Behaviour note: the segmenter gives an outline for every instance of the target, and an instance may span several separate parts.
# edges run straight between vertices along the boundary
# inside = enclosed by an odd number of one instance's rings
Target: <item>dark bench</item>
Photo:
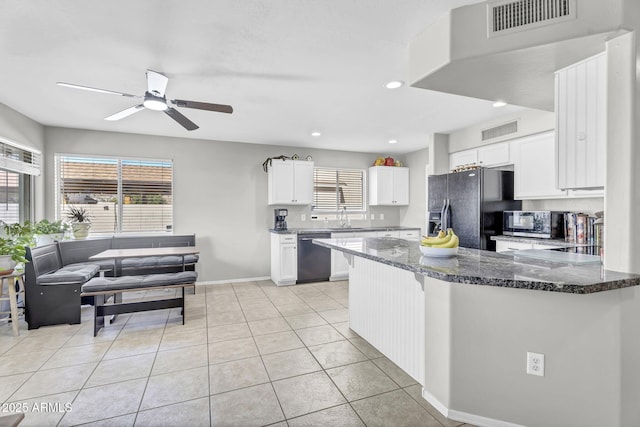
[[[184,325],[184,307],[185,287],[194,286],[197,279],[197,273],[193,271],[182,271],[184,272],[114,277],[100,277],[94,278],[82,285],[82,296],[94,296],[94,337],[98,331],[104,327],[104,316],[109,316],[121,314],[181,307],[182,320]],[[112,305],[107,303],[109,296],[119,293],[133,291],[163,289],[170,289],[172,288],[181,288],[181,296],[176,298],[170,298],[126,303],[114,298]]]
[[[63,241],[41,247],[27,248],[26,258],[29,262],[25,264],[25,319],[30,330],[44,326],[62,324],[80,324],[81,304],[94,304],[94,298],[90,296],[81,297],[81,286],[99,273],[101,275],[114,276],[114,260],[90,261],[89,257],[109,249],[165,247],[195,246],[195,235],[125,237],[111,237],[81,240]],[[122,274],[127,275],[144,275],[166,273],[176,273],[184,271],[194,271],[199,255],[190,255],[183,257],[165,257],[133,258],[123,260]]]

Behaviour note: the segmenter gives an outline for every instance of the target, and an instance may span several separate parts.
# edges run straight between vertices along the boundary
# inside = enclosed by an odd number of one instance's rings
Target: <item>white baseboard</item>
[[[521,425],[500,420],[485,417],[477,415],[449,409],[423,387],[422,390],[422,397],[426,400],[437,410],[444,416],[449,419],[474,425],[480,427],[526,427]]]
[[[270,276],[262,276],[260,277],[231,279],[215,281],[204,281],[196,282],[196,286],[213,285],[232,283],[240,283],[257,281],[270,280]]]

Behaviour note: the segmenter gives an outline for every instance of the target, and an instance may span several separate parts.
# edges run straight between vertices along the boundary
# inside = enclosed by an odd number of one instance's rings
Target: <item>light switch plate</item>
[[[379,215],[380,219],[380,220],[384,220],[384,214],[382,213]]]
[[[372,213],[371,216],[371,220],[375,220],[375,214]]]
[[[306,216],[305,214],[301,214],[301,221],[306,221]]]

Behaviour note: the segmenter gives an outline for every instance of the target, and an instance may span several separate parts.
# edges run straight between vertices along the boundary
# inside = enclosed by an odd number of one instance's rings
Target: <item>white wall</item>
[[[0,136],[13,141],[22,145],[28,146],[38,150],[44,153],[44,130],[43,126],[27,117],[3,104],[0,103]],[[43,219],[45,206],[44,201],[44,173],[46,170],[46,164],[42,164],[43,175],[34,178],[35,184],[34,215],[36,220]]]
[[[410,205],[406,207],[401,207],[399,213],[400,225],[413,227],[418,226],[423,230],[425,225],[426,219],[426,166],[429,162],[429,150],[425,147],[424,149],[412,152],[405,155],[405,166],[409,167],[410,196]]]
[[[267,157],[298,154],[302,159],[311,154],[317,166],[368,168],[376,158],[376,154],[356,153],[216,141],[186,139],[60,128],[45,127],[46,150],[44,162],[52,166],[55,153],[123,156],[169,159],[174,161],[174,234],[196,233],[198,245],[203,253],[199,267],[200,281],[221,281],[270,276],[270,237],[267,230],[273,227],[273,206],[267,206],[267,175],[262,169],[262,164]],[[323,225],[309,221],[309,207],[289,207],[289,227],[317,227]],[[394,207],[374,208],[370,212],[385,213],[385,220],[351,222],[355,225],[397,225],[399,221],[399,209]],[[54,217],[54,172],[51,166],[46,172],[46,214],[50,219]],[[303,222],[299,219],[302,213],[306,213],[307,221]],[[420,222],[411,226],[422,226]]]

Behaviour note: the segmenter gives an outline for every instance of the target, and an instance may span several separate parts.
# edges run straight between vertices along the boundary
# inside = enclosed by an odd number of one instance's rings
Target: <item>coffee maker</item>
[[[274,227],[275,230],[287,230],[287,226],[286,217],[288,214],[288,210],[286,209],[274,209],[275,224]]]

